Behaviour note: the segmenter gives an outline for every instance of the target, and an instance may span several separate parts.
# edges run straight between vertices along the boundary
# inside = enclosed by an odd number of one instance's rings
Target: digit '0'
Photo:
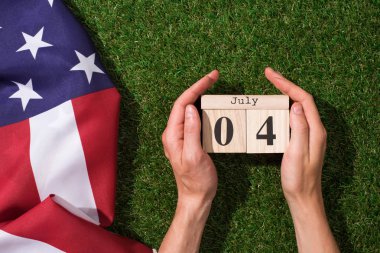
[[[228,145],[231,141],[233,137],[233,126],[232,122],[229,118],[225,117],[222,117],[218,119],[215,124],[214,135],[216,140],[218,144],[224,146]],[[221,131],[223,119],[227,120],[226,121],[226,136],[225,143],[222,143],[222,133]]]

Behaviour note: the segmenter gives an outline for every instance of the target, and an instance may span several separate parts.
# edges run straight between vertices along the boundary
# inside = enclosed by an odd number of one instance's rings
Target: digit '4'
[[[270,115],[261,127],[257,133],[256,136],[257,139],[266,139],[267,141],[267,145],[273,145],[273,140],[276,139],[276,136],[277,135],[273,134],[273,117],[271,116]],[[260,134],[260,133],[266,124],[266,134]]]

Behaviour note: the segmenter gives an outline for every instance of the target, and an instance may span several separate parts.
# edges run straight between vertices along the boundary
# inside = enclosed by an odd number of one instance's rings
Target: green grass
[[[176,201],[176,189],[170,165],[164,157],[160,137],[165,126],[173,102],[181,92],[203,75],[215,68],[220,69],[220,80],[209,94],[276,94],[280,93],[263,76],[264,67],[271,66],[313,94],[328,132],[328,147],[323,174],[323,189],[329,222],[343,252],[380,252],[380,216],[379,149],[380,145],[379,94],[379,24],[379,1],[216,1],[212,3],[195,1],[66,0],[67,4],[87,28],[99,52],[105,67],[122,95],[116,216],[112,231],[140,240],[150,246],[158,248],[172,219]],[[281,190],[279,169],[281,156],[231,154],[233,155],[213,155],[219,177],[218,191],[202,242],[201,252],[295,252],[296,245],[291,218]]]

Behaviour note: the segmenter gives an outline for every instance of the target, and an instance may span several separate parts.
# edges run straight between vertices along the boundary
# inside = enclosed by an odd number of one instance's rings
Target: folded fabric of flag
[[[140,243],[117,235],[102,228],[112,223],[114,214],[116,163],[119,104],[120,96],[103,68],[87,34],[60,0],[1,0],[0,5],[0,252],[151,252],[153,250]]]

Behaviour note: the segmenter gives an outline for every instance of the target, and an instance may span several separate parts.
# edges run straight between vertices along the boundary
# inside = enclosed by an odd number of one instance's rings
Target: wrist
[[[291,200],[287,199],[287,201],[292,217],[294,221],[301,224],[307,222],[313,221],[313,220],[317,221],[321,221],[326,219],[326,218],[322,196],[318,195],[314,195],[306,198],[302,198],[292,199]]]
[[[186,252],[193,253],[198,252],[203,232],[211,207],[211,202],[197,201],[190,198],[179,198],[173,221],[160,247],[159,252]]]
[[[186,252],[193,253],[198,252],[203,232],[208,216],[209,212],[211,208],[211,203],[195,201],[191,201],[191,199],[178,198],[177,207],[175,213],[174,218],[161,246],[159,252]]]
[[[299,252],[337,252],[339,251],[337,247],[328,223],[324,208],[322,196],[316,196],[306,199],[293,201],[288,203],[293,221],[296,235]]]
[[[190,222],[200,222],[205,223],[208,217],[209,213],[211,209],[212,200],[202,200],[191,198],[179,198],[177,204],[177,206],[175,216],[181,216],[186,220]]]

